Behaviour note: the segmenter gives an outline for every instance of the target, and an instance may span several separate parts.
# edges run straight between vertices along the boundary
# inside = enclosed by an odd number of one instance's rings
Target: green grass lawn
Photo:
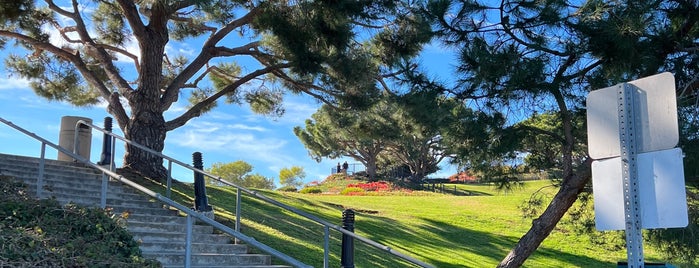
[[[318,216],[340,226],[342,211],[349,208],[356,211],[355,232],[422,261],[441,267],[493,267],[504,257],[531,225],[531,219],[524,219],[518,207],[538,189],[549,184],[548,181],[526,182],[523,187],[508,193],[498,192],[490,185],[449,185],[448,189],[456,189],[459,195],[416,192],[409,194],[369,196],[347,196],[336,194],[306,194],[272,191],[259,191],[264,195]],[[242,206],[242,232],[276,249],[315,267],[323,267],[323,227],[286,211],[244,195]],[[591,242],[589,236],[575,234],[572,225],[560,224],[533,255],[529,258],[523,267],[615,267],[617,261],[626,260],[625,249],[597,245]],[[375,248],[356,242],[355,267],[411,267],[396,258]],[[209,187],[208,191],[209,201],[216,209],[217,219],[232,222],[235,218],[235,190],[228,187]],[[331,252],[330,267],[340,267],[341,233],[331,230]],[[191,185],[177,184],[174,199],[187,204],[192,204],[193,189]],[[659,261],[659,256],[655,249],[645,246],[646,261]],[[548,187],[547,192],[553,194],[556,189]],[[162,192],[162,188],[152,185],[154,189]]]

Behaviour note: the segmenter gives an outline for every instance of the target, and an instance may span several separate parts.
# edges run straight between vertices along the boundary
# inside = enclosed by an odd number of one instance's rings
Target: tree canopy
[[[222,103],[237,104],[248,102],[255,112],[277,114],[284,112],[280,105],[284,93],[307,94],[329,104],[349,107],[362,105],[378,93],[374,80],[407,55],[416,53],[420,47],[413,29],[418,23],[405,12],[397,12],[397,3],[393,1],[290,1],[159,0],[137,1],[120,0],[62,1],[46,0],[12,16],[17,19],[1,21],[0,30],[0,45],[20,47],[6,59],[6,66],[13,74],[29,80],[31,86],[39,96],[80,106],[104,102],[127,138],[157,151],[162,151],[166,134]],[[127,145],[124,165],[151,177],[164,177],[163,159],[139,151]],[[189,100],[189,105],[179,114],[172,107],[180,98]],[[192,54],[181,53],[172,47],[185,45],[192,49]],[[4,10],[12,10],[19,2],[6,1],[1,4]],[[175,116],[166,120],[165,111],[175,112]]]
[[[560,150],[558,167],[561,171],[561,188],[543,213],[534,221],[531,228],[498,266],[502,267],[519,267],[553,229],[589,181],[591,159],[577,161],[576,155],[584,154],[584,136],[578,135],[576,115],[584,112],[586,92],[664,71],[672,71],[678,81],[678,97],[696,100],[697,56],[699,25],[699,12],[696,1],[640,1],[626,2],[584,1],[576,5],[565,1],[529,1],[521,0],[489,2],[465,0],[435,0],[426,2],[423,7],[442,43],[455,49],[459,58],[455,71],[458,77],[456,85],[447,89],[447,94],[472,103],[479,111],[504,114],[506,121],[503,129],[494,133],[500,147],[510,149],[496,150],[515,152],[536,139],[553,141]],[[559,121],[553,129],[529,124],[514,124],[538,114],[555,114]]]
[[[279,173],[280,184],[285,187],[293,187],[297,189],[303,185],[303,180],[306,176],[305,172],[303,168],[298,166],[293,166],[289,168],[282,168]]]
[[[222,179],[240,186],[248,188],[265,189],[274,189],[274,181],[259,174],[250,174],[253,170],[253,166],[246,162],[241,160],[228,163],[215,163],[206,171],[218,176]],[[207,183],[212,184],[216,184],[216,181],[208,179]]]

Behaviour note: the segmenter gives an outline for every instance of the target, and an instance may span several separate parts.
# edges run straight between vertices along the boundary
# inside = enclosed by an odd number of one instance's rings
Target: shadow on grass
[[[416,218],[417,225],[411,225],[381,216],[379,212],[357,210],[355,230],[358,234],[385,245],[399,252],[439,267],[476,267],[493,266],[499,262],[517,241],[517,237],[502,236],[485,232],[472,230],[437,219]],[[323,267],[324,229],[321,225],[274,205],[244,194],[241,205],[242,233],[294,258],[315,267]],[[329,222],[341,225],[341,216],[345,205],[326,202],[315,202],[282,193],[269,191],[259,191],[265,196],[295,207],[308,207],[305,211]],[[355,267],[416,267],[380,249],[367,245],[360,241],[355,241]],[[211,187],[207,189],[210,204],[217,210],[217,219],[233,229],[235,221],[236,193],[234,188],[220,187]],[[548,248],[541,248],[535,253],[538,258],[546,258],[558,260],[570,266],[585,267],[608,267],[613,264]],[[329,267],[340,267],[341,233],[331,230],[329,240]],[[184,183],[173,184],[173,199],[184,204],[193,204],[193,185]],[[162,184],[153,183],[148,185],[163,193]],[[276,264],[282,263],[275,259]]]

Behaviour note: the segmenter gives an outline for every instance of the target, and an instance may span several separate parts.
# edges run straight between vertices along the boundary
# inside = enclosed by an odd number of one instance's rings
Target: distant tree
[[[418,183],[426,176],[437,171],[439,163],[448,156],[447,151],[442,140],[439,127],[440,123],[452,117],[441,109],[435,99],[415,93],[403,96],[393,104],[393,111],[390,117],[396,129],[398,135],[388,141],[386,159],[393,159],[409,168],[411,182]]]
[[[275,188],[274,180],[271,178],[266,177],[262,175],[256,173],[254,174],[250,174],[245,177],[245,184],[248,188],[263,189],[270,189],[270,190]]]
[[[303,180],[306,176],[305,172],[303,168],[298,166],[293,166],[289,168],[282,168],[279,173],[280,184],[285,187],[293,187],[298,188],[303,185]]]
[[[340,110],[324,105],[306,121],[304,128],[298,126],[294,128],[294,133],[298,137],[315,160],[320,161],[324,156],[332,159],[343,156],[350,157],[360,162],[365,166],[370,181],[376,179],[377,161],[380,153],[385,150],[387,141],[398,134],[390,120],[390,115],[393,111],[387,108],[387,101],[383,100],[376,103],[366,110]]]
[[[222,179],[240,186],[248,188],[269,189],[274,189],[274,184],[273,180],[258,174],[249,174],[253,171],[253,166],[246,162],[240,160],[235,162],[225,163],[215,163],[206,171],[218,176]],[[219,185],[219,183],[211,178],[207,178],[207,183],[212,184]]]
[[[38,96],[79,106],[92,105],[103,101],[126,138],[159,152],[163,151],[166,134],[223,103],[234,104],[249,103],[253,111],[264,114],[277,115],[282,112],[281,103],[285,91],[295,94],[304,93],[332,105],[352,107],[368,102],[377,92],[374,80],[382,73],[376,62],[396,62],[406,53],[416,53],[415,36],[408,14],[398,10],[397,1],[307,1],[151,0],[146,1],[112,0],[61,1],[47,0],[33,8],[24,10],[32,1],[2,1],[3,15],[14,19],[0,24],[0,46],[4,47],[11,39],[19,49],[13,49],[5,61],[9,72],[28,80]],[[164,178],[166,173],[160,158],[127,145],[123,165],[152,178]],[[186,98],[190,105],[167,120],[164,115],[181,98]],[[191,54],[168,49],[182,44],[191,49]],[[374,44],[370,49],[364,43]]]
[[[493,131],[493,137],[500,137],[502,148],[520,148],[521,138],[535,135],[555,142],[560,151],[561,184],[558,192],[548,206],[499,265],[499,267],[519,267],[554,229],[561,218],[576,200],[589,181],[591,159],[575,160],[576,153],[585,149],[578,147],[586,142],[576,131],[576,115],[583,113],[585,96],[589,91],[665,71],[673,72],[678,82],[678,96],[685,95],[696,101],[698,71],[699,3],[695,1],[629,1],[625,2],[587,1],[580,2],[511,0],[493,3],[470,0],[436,0],[425,3],[426,16],[431,17],[436,31],[443,43],[457,49],[459,62],[456,67],[458,82],[448,92],[459,99],[472,102],[480,111],[505,114],[507,124],[499,131]],[[560,121],[555,131],[512,125],[531,116],[535,113],[553,113]],[[526,131],[531,135],[509,135]]]
[[[518,130],[516,135],[520,135],[520,141],[517,149],[520,154],[525,154],[524,163],[527,168],[534,170],[547,170],[551,173],[561,174],[553,171],[562,167],[563,153],[560,141],[554,140],[555,135],[541,135],[541,133],[556,133],[562,130],[562,121],[559,115],[555,113],[547,112],[548,113],[535,114],[528,118],[516,124],[514,128]],[[587,156],[586,133],[583,110],[577,113],[572,115],[574,136],[577,137],[575,148],[573,152],[573,161],[577,166],[584,161]],[[556,134],[560,136],[561,132]]]
[[[459,100],[442,94],[443,88],[431,83],[415,83],[414,78],[410,85],[411,90],[405,94],[397,97],[394,110],[391,115],[391,119],[396,127],[399,135],[389,141],[385,158],[398,160],[398,164],[410,168],[410,181],[419,182],[426,176],[439,170],[439,164],[445,159],[454,157],[457,150],[465,148],[466,141],[475,139],[480,137],[470,136],[458,131],[465,129],[480,129],[481,121],[485,118],[479,118],[479,113],[475,112]],[[457,131],[460,135],[456,136]]]

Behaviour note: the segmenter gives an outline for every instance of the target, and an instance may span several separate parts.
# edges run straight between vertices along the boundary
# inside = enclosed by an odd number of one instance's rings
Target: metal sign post
[[[635,87],[630,84],[625,83],[617,86],[619,126],[620,154],[622,165],[622,176],[623,184],[625,231],[627,250],[628,267],[638,268],[643,267],[644,263],[640,203],[638,178],[637,169],[637,151],[635,123],[636,118],[634,97],[636,92]]]
[[[643,244],[642,229],[661,228],[682,228],[688,226],[688,213],[681,150],[677,146],[679,138],[674,77],[670,72],[656,75],[601,89],[590,92],[587,99],[588,154],[595,160],[592,164],[592,173],[596,228],[601,231],[612,230],[625,230],[627,249],[628,267],[644,268]]]

